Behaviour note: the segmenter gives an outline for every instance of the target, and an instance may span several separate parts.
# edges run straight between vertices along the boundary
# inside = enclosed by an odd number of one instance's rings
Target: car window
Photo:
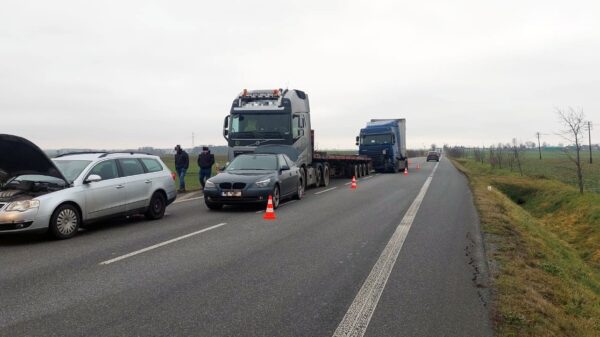
[[[280,168],[284,166],[288,166],[289,168],[289,166],[285,160],[283,156],[284,155],[278,155],[279,166]]]
[[[93,167],[88,176],[93,174],[98,175],[104,180],[113,179],[118,177],[118,171],[116,163],[114,160],[108,160],[97,164]]]
[[[241,170],[276,170],[278,161],[277,156],[273,155],[239,155],[227,166],[226,171]]]
[[[123,173],[123,176],[130,176],[142,174],[144,173],[144,169],[141,163],[137,159],[133,158],[130,158],[126,159],[118,159],[120,165]]]
[[[149,158],[142,158],[141,160],[146,168],[148,172],[159,172],[163,170],[163,167],[157,160]]]
[[[53,160],[54,163],[59,170],[63,175],[69,182],[73,182],[84,170],[92,162],[85,160],[66,160]]]

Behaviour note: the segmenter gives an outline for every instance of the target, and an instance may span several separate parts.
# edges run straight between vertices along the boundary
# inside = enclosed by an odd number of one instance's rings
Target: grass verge
[[[546,179],[521,178],[512,176],[496,176],[480,164],[471,160],[453,160],[456,167],[468,176],[476,205],[479,210],[487,256],[490,266],[491,281],[494,305],[493,319],[498,336],[570,336],[577,337],[600,336],[600,269],[597,262],[600,220],[599,212],[600,196],[593,194],[579,196],[573,188],[562,183]]]

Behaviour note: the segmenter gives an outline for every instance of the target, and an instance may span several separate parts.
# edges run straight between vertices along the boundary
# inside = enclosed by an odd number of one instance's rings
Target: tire
[[[302,180],[304,185],[304,189],[306,189],[306,170],[304,168],[300,168],[300,172],[299,170],[301,176],[303,180]]]
[[[215,203],[207,201],[206,202],[206,198],[205,201],[205,205],[211,210],[218,210],[222,209],[223,205],[224,204],[219,203]]]
[[[319,164],[316,165],[315,174],[315,187],[320,187],[322,183],[322,177],[323,169],[323,165]]]
[[[273,208],[276,209],[278,208],[281,200],[280,189],[278,185],[275,185],[271,195],[273,200]],[[303,183],[304,185],[304,182]]]
[[[295,195],[294,194],[294,199],[299,200],[300,200],[303,198],[304,194],[304,184],[301,179],[303,178],[300,178],[297,185],[297,191]]]
[[[54,212],[51,217],[49,225],[49,233],[55,238],[60,240],[72,238],[77,232],[81,224],[81,216],[78,209],[74,205],[68,204],[62,204]]]
[[[322,181],[321,186],[326,187],[328,186],[330,181],[329,171],[329,167],[326,163],[326,165],[324,165],[323,174],[321,181]]]
[[[156,220],[160,219],[164,216],[166,208],[166,199],[163,194],[159,192],[156,192],[152,195],[148,209],[145,214],[145,217],[150,220]]]

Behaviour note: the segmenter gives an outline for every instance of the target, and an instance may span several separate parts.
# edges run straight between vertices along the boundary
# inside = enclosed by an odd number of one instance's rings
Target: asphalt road
[[[358,180],[358,190],[351,190],[347,180],[333,180],[328,188],[310,189],[302,201],[285,203],[276,211],[277,221],[265,221],[257,208],[235,208],[212,212],[206,209],[201,198],[171,204],[164,219],[150,222],[140,219],[123,219],[97,225],[66,241],[53,241],[36,234],[0,236],[0,336],[327,336],[342,335],[348,322],[352,334],[370,336],[492,336],[487,305],[488,298],[477,217],[466,180],[446,159],[442,159],[431,179],[436,163],[426,163],[421,158],[413,160],[411,174],[377,174]],[[351,315],[357,307],[361,320],[354,320]],[[420,162],[421,170],[413,169]]]

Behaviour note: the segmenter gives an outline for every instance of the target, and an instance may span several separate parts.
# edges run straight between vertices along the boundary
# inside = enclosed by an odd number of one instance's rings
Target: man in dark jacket
[[[215,161],[214,155],[212,155],[208,147],[203,147],[203,151],[200,154],[197,161],[200,168],[199,179],[203,189],[204,189],[206,180],[211,177],[212,173],[212,166],[214,165]]]
[[[186,172],[189,167],[189,157],[186,151],[183,150],[179,144],[175,148],[175,166],[178,178],[179,178],[179,188],[178,192],[185,192],[185,176]]]

